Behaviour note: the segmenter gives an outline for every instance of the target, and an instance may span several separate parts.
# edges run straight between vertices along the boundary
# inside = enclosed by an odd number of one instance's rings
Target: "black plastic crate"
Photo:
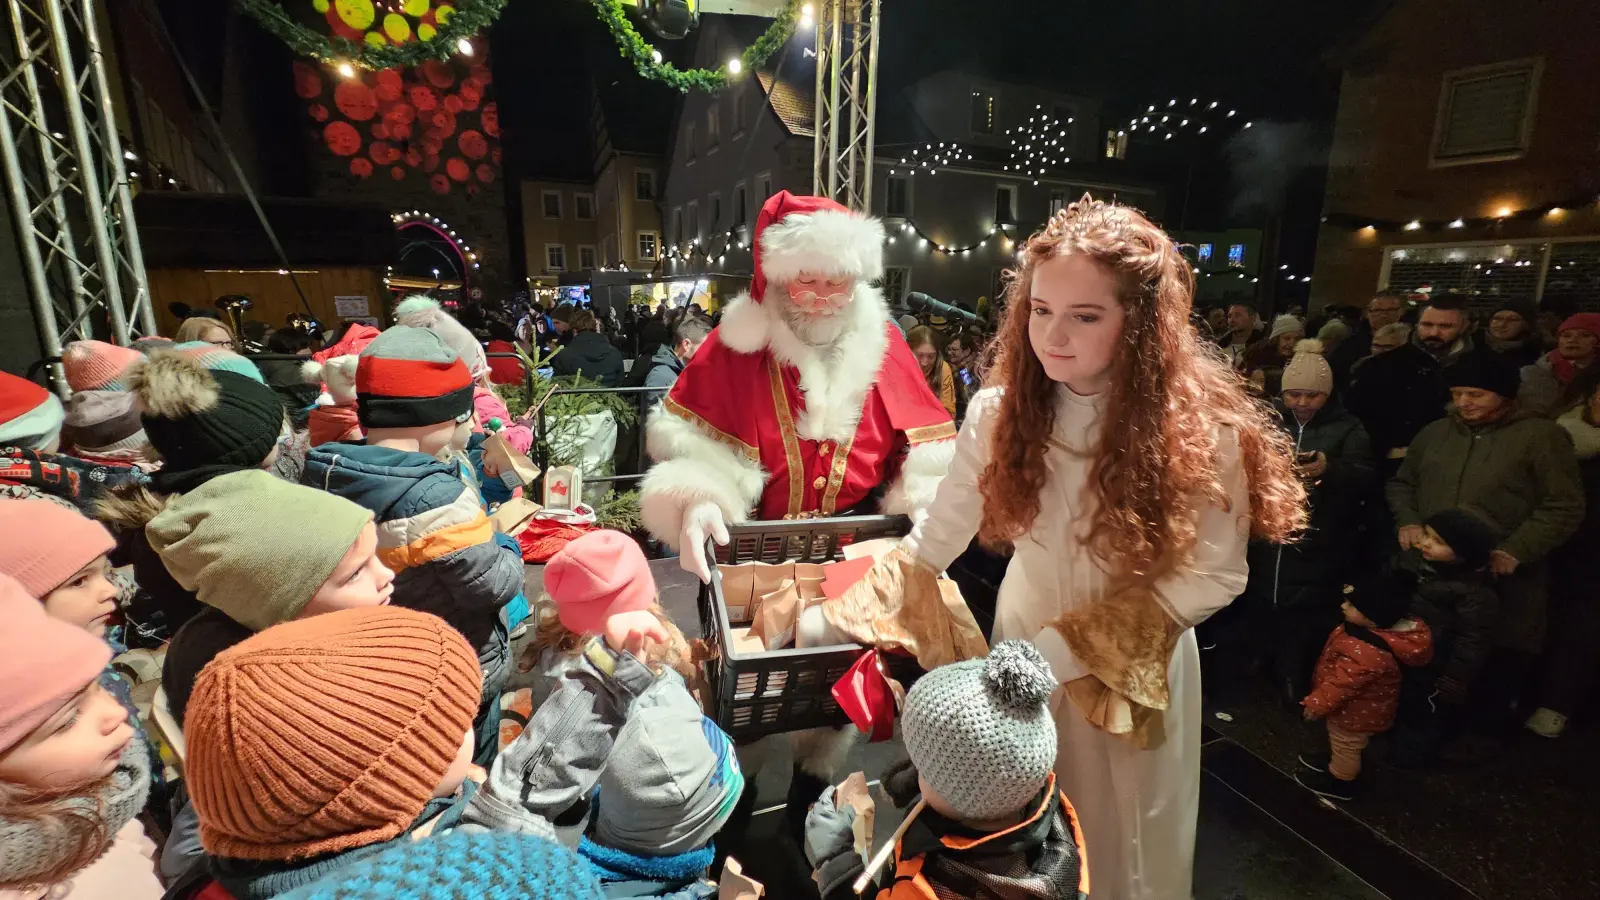
[[[711,584],[699,587],[698,603],[704,637],[714,656],[705,663],[706,677],[713,699],[712,717],[734,740],[749,740],[772,734],[848,723],[848,719],[832,696],[832,687],[867,649],[857,644],[805,649],[792,648],[751,653],[737,653],[729,637],[733,627],[749,625],[748,621],[730,621],[719,570],[713,565]],[[842,549],[851,543],[906,535],[911,525],[905,516],[859,516],[795,521],[757,521],[729,527],[730,545],[715,548],[717,564],[806,562],[817,563],[843,559]],[[890,675],[907,687],[922,673],[913,656],[887,653],[884,657]]]

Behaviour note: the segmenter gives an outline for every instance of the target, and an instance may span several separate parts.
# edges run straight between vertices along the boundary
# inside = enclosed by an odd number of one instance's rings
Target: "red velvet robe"
[[[950,415],[932,394],[911,351],[896,326],[887,323],[888,344],[873,386],[866,392],[860,419],[851,438],[842,441],[808,440],[800,435],[795,423],[806,407],[798,369],[780,362],[769,347],[750,354],[730,350],[715,330],[680,376],[664,403],[666,412],[697,425],[701,430],[762,467],[768,478],[753,518],[768,520],[837,516],[861,503],[875,487],[891,483],[911,446],[954,439],[956,430]]]

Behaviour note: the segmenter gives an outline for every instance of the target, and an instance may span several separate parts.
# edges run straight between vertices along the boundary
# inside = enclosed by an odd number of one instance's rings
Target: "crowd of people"
[[[973,545],[1012,548],[988,655],[930,667],[899,706],[907,761],[882,774],[885,790],[911,819],[889,868],[869,871],[856,849],[854,809],[833,785],[796,778],[798,835],[823,897],[965,896],[1083,897],[1093,881],[1112,900],[1190,897],[1197,817],[1202,645],[1219,684],[1264,672],[1303,716],[1327,725],[1328,753],[1303,755],[1297,778],[1325,798],[1354,799],[1372,736],[1389,732],[1387,762],[1416,768],[1485,758],[1517,727],[1554,739],[1590,697],[1600,625],[1582,565],[1600,530],[1592,504],[1600,468],[1600,316],[1503,305],[1476,324],[1461,296],[1373,297],[1358,320],[1336,309],[1311,324],[1293,310],[1265,323],[1244,303],[1185,320],[1194,278],[1169,237],[1135,210],[1083,199],[1025,243],[993,348],[979,329],[890,316],[870,282],[883,260],[851,250],[882,239],[881,225],[822,199],[779,194],[767,202],[778,236],[755,291],[728,305],[721,330],[699,310],[531,308],[511,333],[485,342],[429,297],[407,298],[386,330],[356,323],[324,337],[290,327],[260,338],[263,367],[220,320],[187,319],[174,341],[74,342],[62,354],[68,401],[21,377],[0,380],[0,838],[0,895],[249,900],[366,896],[716,897],[717,838],[747,791],[734,744],[693,695],[697,657],[667,613],[636,537],[597,529],[564,545],[543,570],[544,597],[526,597],[522,549],[488,515],[514,493],[484,447],[493,431],[523,454],[534,437],[496,395],[495,339],[540,349],[553,371],[671,396],[649,423],[658,464],[644,484],[645,527],[709,581],[704,547],[747,516],[807,518],[878,502],[916,523],[852,594],[887,616]],[[501,702],[513,669],[512,635],[527,625],[533,711],[507,732]],[[808,269],[825,250],[842,259],[820,277]]]
[[[1308,489],[1310,526],[1294,543],[1251,545],[1249,583],[1237,603],[1206,626],[1223,691],[1246,670],[1269,674],[1285,701],[1328,723],[1333,758],[1303,758],[1302,781],[1327,796],[1348,799],[1358,790],[1359,752],[1370,736],[1391,731],[1386,760],[1412,769],[1483,761],[1498,752],[1518,727],[1554,739],[1591,698],[1600,621],[1580,560],[1595,548],[1600,479],[1600,313],[1571,313],[1556,298],[1542,311],[1522,301],[1503,302],[1476,318],[1461,295],[1442,292],[1418,299],[1383,292],[1370,299],[1358,320],[1341,308],[1308,325],[1294,309],[1264,324],[1247,303],[1209,311],[1197,324],[1258,395],[1272,402],[1297,452],[1297,471]]]

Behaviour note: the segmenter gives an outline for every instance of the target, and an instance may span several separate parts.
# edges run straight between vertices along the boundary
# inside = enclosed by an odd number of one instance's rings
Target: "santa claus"
[[[910,514],[929,502],[953,457],[956,430],[948,413],[929,390],[917,362],[889,315],[883,295],[869,283],[883,275],[883,224],[825,198],[778,193],[765,202],[756,223],[752,288],[729,303],[723,318],[647,423],[647,449],[655,463],[642,484],[642,522],[657,538],[680,551],[683,568],[709,582],[705,538],[728,543],[727,524],[747,521],[828,517],[871,511]]]

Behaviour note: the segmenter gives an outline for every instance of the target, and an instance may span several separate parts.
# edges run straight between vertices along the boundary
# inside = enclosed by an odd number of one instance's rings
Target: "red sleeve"
[[[758,424],[752,391],[757,387],[770,389],[766,373],[762,369],[763,354],[741,354],[729,349],[714,330],[680,375],[663,402],[666,411],[697,425],[705,432],[753,458],[758,458]]]
[[[885,358],[876,387],[884,403],[893,428],[904,435],[906,443],[913,445],[932,441],[954,439],[956,432],[952,417],[928,386],[921,369],[899,329],[891,323],[886,325],[888,340]]]

